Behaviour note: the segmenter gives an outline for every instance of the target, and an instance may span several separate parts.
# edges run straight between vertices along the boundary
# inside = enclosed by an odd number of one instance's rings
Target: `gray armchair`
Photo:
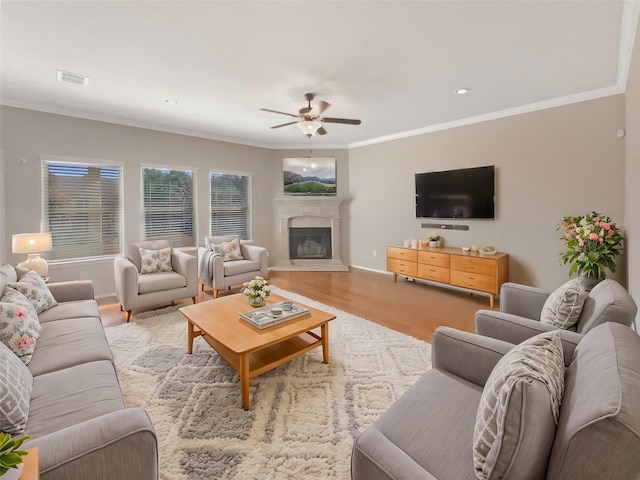
[[[193,303],[197,303],[198,289],[197,258],[184,252],[173,250],[171,254],[171,271],[141,274],[141,261],[140,248],[151,250],[160,250],[171,246],[171,242],[167,240],[155,240],[130,244],[127,257],[117,257],[114,262],[115,288],[117,298],[121,305],[121,310],[126,310],[126,321],[129,322],[132,310],[163,304],[191,296]]]
[[[233,286],[240,285],[251,280],[257,275],[267,279],[268,273],[268,252],[266,248],[240,242],[240,248],[243,259],[223,261],[223,256],[217,253],[210,248],[211,243],[218,243],[215,241],[230,241],[237,237],[231,236],[221,237],[208,237],[204,240],[207,247],[199,247],[198,252],[198,274],[203,290],[206,285],[212,288],[214,298],[218,298],[219,290],[229,289]]]
[[[540,333],[558,328],[540,321],[541,313],[550,292],[537,288],[514,283],[506,283],[501,286],[500,299],[500,312],[489,310],[479,310],[475,317],[475,333],[517,344]],[[637,310],[637,306],[627,291],[615,280],[607,279],[596,285],[588,295],[577,323],[569,329],[562,332],[563,340],[576,343],[591,329],[605,322],[613,322],[630,326],[634,320]]]

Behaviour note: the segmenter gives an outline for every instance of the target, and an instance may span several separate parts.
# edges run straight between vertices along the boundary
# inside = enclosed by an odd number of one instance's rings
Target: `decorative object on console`
[[[439,235],[428,236],[429,247],[440,247],[441,245],[442,237]]]
[[[46,232],[42,233],[32,233],[14,234],[12,237],[12,253],[28,253],[28,258],[17,266],[29,270],[33,270],[44,278],[48,272],[48,265],[45,259],[40,257],[39,253],[52,250],[53,249],[51,232]]]
[[[9,433],[0,432],[0,476],[4,479],[11,480],[12,478],[16,480],[20,478],[23,462],[22,457],[29,453],[25,450],[19,450],[22,443],[31,438],[28,436],[13,440]]]
[[[557,230],[561,230],[565,233],[562,239],[565,243],[566,251],[561,255],[560,262],[563,266],[570,263],[569,276],[577,273],[585,278],[588,290],[605,278],[607,269],[613,273],[617,270],[614,258],[622,252],[620,250],[624,236],[610,217],[594,212],[586,215],[575,217],[565,217],[561,220]]]
[[[271,288],[267,281],[262,276],[256,276],[254,279],[243,284],[244,287],[243,294],[248,297],[249,305],[253,307],[261,307],[265,305],[265,299],[271,294]]]

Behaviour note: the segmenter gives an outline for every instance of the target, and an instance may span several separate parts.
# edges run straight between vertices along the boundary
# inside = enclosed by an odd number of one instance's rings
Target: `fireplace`
[[[332,259],[331,232],[331,227],[309,227],[301,228],[291,227],[289,230],[289,259]]]

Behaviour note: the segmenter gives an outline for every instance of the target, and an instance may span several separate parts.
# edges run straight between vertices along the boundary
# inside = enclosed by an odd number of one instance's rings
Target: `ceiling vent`
[[[89,82],[89,77],[84,76],[79,74],[57,70],[57,80],[61,82],[69,83],[86,87]]]

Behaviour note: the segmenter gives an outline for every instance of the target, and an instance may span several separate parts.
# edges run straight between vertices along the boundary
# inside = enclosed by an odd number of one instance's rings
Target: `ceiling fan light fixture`
[[[318,121],[312,120],[306,120],[308,121],[298,122],[297,125],[304,134],[310,137],[316,133],[318,129],[322,127],[322,123]]]

